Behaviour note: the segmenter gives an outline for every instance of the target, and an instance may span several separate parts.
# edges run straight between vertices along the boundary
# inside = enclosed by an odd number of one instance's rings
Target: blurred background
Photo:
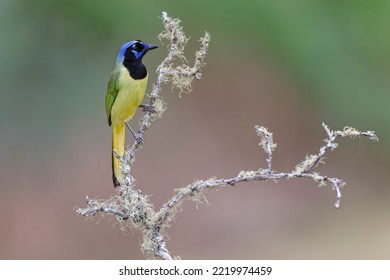
[[[316,153],[326,136],[320,124],[325,121],[334,131],[348,125],[363,130],[375,130],[381,140],[377,144],[365,139],[341,139],[339,149],[327,155],[326,163],[316,170],[322,174],[346,180],[340,210],[334,208],[335,194],[329,187],[319,188],[317,184],[307,180],[249,183],[206,193],[207,203],[184,202],[182,211],[168,230],[168,247],[174,255],[187,259],[390,259],[390,193],[389,184],[390,150],[389,110],[390,98],[390,1],[205,1],[166,1],[78,0],[56,1],[46,0],[24,1],[0,0],[0,185],[0,259],[144,259],[140,247],[141,236],[135,231],[124,234],[114,219],[96,217],[88,221],[74,213],[74,206],[85,207],[85,197],[108,198],[115,193],[111,179],[111,130],[107,124],[104,105],[108,77],[113,68],[118,50],[124,42],[137,39],[162,45],[143,59],[149,70],[149,92],[156,75],[154,70],[164,57],[166,49],[156,37],[162,31],[161,12],[166,10],[170,16],[181,19],[186,33],[191,39],[186,50],[188,60],[192,64],[199,37],[207,30],[212,36],[208,61],[201,81],[194,83],[192,92],[180,98],[167,84],[162,94],[168,105],[168,111],[146,132],[144,148],[138,152],[134,173],[140,188],[158,208],[171,197],[174,190],[198,179],[235,176],[239,171],[266,167],[265,157],[253,128],[257,124],[269,127],[278,145],[274,155],[274,168],[278,171],[291,171],[307,154]],[[140,117],[139,113],[131,124],[136,127]]]

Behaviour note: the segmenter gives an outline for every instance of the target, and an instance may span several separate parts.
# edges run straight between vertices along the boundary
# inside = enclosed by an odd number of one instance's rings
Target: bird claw
[[[144,141],[144,140],[141,133],[134,133],[133,136],[138,144],[141,145],[143,145]]]
[[[141,133],[137,132],[139,133],[134,132],[131,128],[129,124],[126,121],[126,125],[128,129],[129,129],[137,143],[140,145],[142,145],[144,141],[144,140]]]
[[[148,112],[152,114],[155,114],[156,113],[156,109],[155,106],[148,104],[142,104],[138,106],[141,107],[143,111],[144,112]]]

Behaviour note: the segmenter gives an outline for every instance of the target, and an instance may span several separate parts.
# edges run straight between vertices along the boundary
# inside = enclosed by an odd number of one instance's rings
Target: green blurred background
[[[111,179],[111,130],[107,125],[104,107],[106,84],[120,46],[126,41],[137,39],[160,44],[157,37],[162,28],[160,18],[162,10],[181,19],[186,33],[191,37],[186,55],[191,63],[198,39],[206,29],[212,36],[208,61],[201,82],[195,82],[193,92],[181,98],[166,85],[162,94],[168,104],[168,110],[147,132],[143,149],[138,153],[134,173],[140,187],[158,208],[171,196],[174,190],[196,179],[233,176],[239,171],[265,167],[265,158],[253,129],[256,124],[267,126],[278,144],[273,161],[277,171],[289,171],[309,153],[315,153],[325,136],[320,124],[324,122],[334,129],[342,129],[346,124],[362,130],[375,130],[380,138],[380,143],[371,143],[368,139],[341,140],[340,148],[327,156],[327,164],[319,167],[319,173],[342,178],[347,181],[340,210],[334,209],[335,194],[328,187],[320,188],[313,182],[301,180],[241,184],[235,187],[206,193],[209,204],[200,205],[187,201],[168,233],[168,247],[174,255],[191,259],[390,259],[389,125],[390,23],[390,1],[204,1],[126,1],[48,0],[22,1],[0,0],[0,145],[0,219],[0,259],[142,259],[139,233],[130,231],[123,235],[114,219],[96,217],[91,221],[74,214],[74,206],[85,206],[85,196],[107,198],[114,194]],[[150,72],[149,88],[156,76],[154,69],[164,57],[166,47],[162,46],[143,59]],[[140,114],[132,121],[135,127]]]

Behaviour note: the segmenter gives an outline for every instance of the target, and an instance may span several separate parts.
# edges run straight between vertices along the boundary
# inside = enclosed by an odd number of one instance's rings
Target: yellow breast
[[[144,97],[147,83],[148,75],[144,79],[138,80],[134,80],[129,74],[126,68],[122,66],[120,72],[118,84],[119,86],[119,91],[111,110],[111,120],[113,125],[119,124],[123,124],[131,119],[135,113],[142,101]]]

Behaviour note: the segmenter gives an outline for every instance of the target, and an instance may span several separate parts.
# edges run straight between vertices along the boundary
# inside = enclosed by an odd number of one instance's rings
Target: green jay
[[[114,151],[120,156],[124,156],[125,140],[125,127],[134,115],[138,107],[142,106],[141,103],[144,97],[148,78],[148,74],[145,66],[142,62],[143,56],[150,50],[157,48],[157,45],[147,44],[139,40],[135,40],[126,43],[122,46],[117,57],[116,64],[114,69],[110,76],[108,84],[105,105],[109,126],[112,126],[112,173],[114,187],[120,186],[120,181],[123,177],[120,167],[120,162],[115,155]],[[132,131],[137,141],[140,141],[136,134]]]

